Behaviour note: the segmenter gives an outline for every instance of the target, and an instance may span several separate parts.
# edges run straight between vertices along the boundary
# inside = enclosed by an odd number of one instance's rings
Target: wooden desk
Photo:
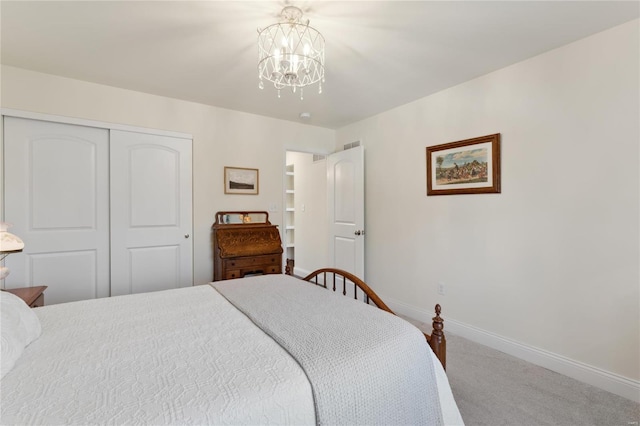
[[[24,300],[27,305],[33,308],[38,307],[44,306],[44,296],[43,292],[46,290],[47,286],[37,286],[33,287],[27,287],[11,289],[4,290],[13,294],[14,294]]]
[[[249,274],[282,274],[282,256],[283,250],[279,232],[276,225],[272,225],[268,220],[268,212],[217,212],[216,221],[213,225],[214,267],[213,281],[217,281],[244,277]],[[247,215],[264,215],[264,222],[252,223],[254,222],[226,223],[222,220],[230,215],[239,215],[243,218]]]

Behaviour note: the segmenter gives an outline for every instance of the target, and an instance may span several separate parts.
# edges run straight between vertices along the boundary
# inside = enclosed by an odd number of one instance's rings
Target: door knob
[[[190,236],[190,234],[185,234],[184,236],[187,240]]]
[[[364,235],[364,231],[362,230],[358,230],[353,233],[357,236]]]

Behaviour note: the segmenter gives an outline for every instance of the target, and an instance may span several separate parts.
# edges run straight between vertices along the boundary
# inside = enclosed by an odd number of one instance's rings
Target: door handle
[[[184,237],[185,238],[187,239],[190,238],[190,234],[185,234]]]
[[[358,230],[353,233],[357,236],[364,235],[365,233],[365,231],[363,230]]]

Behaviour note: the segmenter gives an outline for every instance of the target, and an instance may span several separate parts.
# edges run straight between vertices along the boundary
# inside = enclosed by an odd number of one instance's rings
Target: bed
[[[2,291],[2,364],[0,424],[296,424],[463,424],[442,365],[417,328],[397,317],[351,297],[339,297],[346,275],[327,277],[328,269],[307,278],[317,285],[313,286],[287,275],[264,275],[172,290],[83,301],[30,309]],[[372,292],[364,297],[375,304],[379,298]]]

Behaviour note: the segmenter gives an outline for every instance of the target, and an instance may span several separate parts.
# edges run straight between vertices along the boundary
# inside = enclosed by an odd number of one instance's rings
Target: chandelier
[[[259,88],[264,89],[264,80],[271,82],[277,90],[279,98],[281,89],[288,87],[295,93],[300,88],[300,99],[303,100],[303,87],[319,82],[319,89],[318,93],[322,93],[322,84],[324,80],[324,37],[315,29],[309,26],[309,20],[301,22],[302,12],[297,6],[286,6],[281,13],[282,21],[262,29],[258,28],[258,40],[259,60],[258,64]]]

